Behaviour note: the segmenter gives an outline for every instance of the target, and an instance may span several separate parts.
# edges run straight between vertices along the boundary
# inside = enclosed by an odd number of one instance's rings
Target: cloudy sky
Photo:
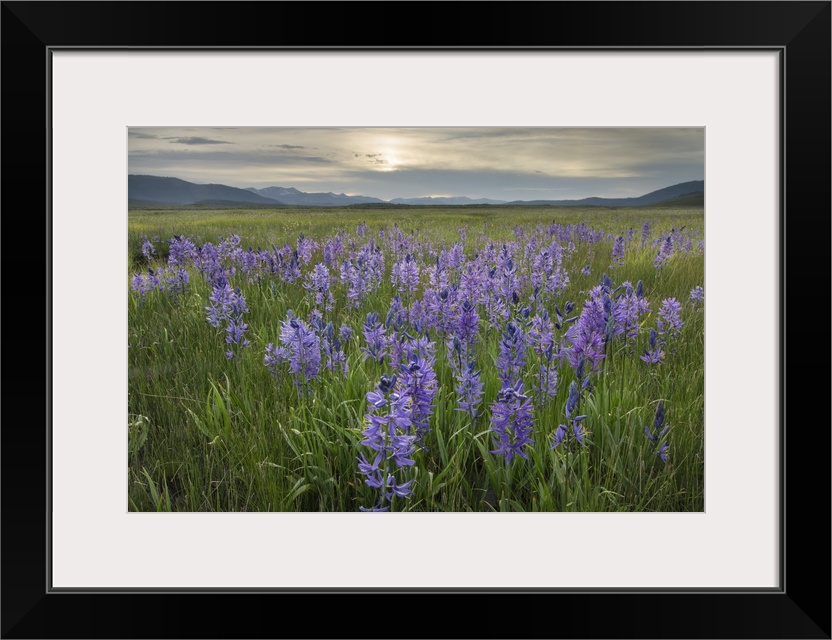
[[[704,179],[704,129],[700,128],[414,128],[130,128],[128,132],[129,173],[173,177],[197,183],[216,183],[239,187],[293,187],[304,192],[329,192],[377,197],[385,200],[429,196],[462,196],[503,200],[572,199],[594,196],[611,197],[636,196],[682,182]]]

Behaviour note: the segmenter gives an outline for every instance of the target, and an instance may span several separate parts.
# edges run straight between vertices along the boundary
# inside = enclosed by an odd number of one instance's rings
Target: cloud
[[[172,144],[201,145],[226,144],[233,144],[229,142],[200,137],[181,137],[179,138],[174,138],[170,139]]]
[[[221,131],[215,128],[135,128],[128,129],[129,170],[134,173],[174,176],[196,182],[211,182],[241,186],[296,186],[308,191],[346,191],[384,198],[413,197],[430,193],[475,197],[533,199],[543,194],[568,198],[595,196],[615,197],[642,194],[671,184],[704,178],[704,128],[557,128],[553,127],[405,128],[268,128],[250,127]]]

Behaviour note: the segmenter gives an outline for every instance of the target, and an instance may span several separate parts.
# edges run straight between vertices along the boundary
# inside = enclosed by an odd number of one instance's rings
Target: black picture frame
[[[828,407],[830,195],[830,2],[271,3],[267,2],[2,2],[2,109],[3,297],[7,313],[3,332],[3,402],[0,566],[3,638],[196,637],[455,637],[830,638],[830,437]],[[48,555],[51,409],[50,344],[51,327],[49,270],[51,266],[49,109],[50,52],[62,48],[107,50],[133,47],[205,50],[217,48],[460,48],[469,50],[547,48],[631,50],[709,49],[779,50],[783,83],[781,99],[780,348],[781,541],[780,587],[772,590],[634,590],[504,591],[404,590],[392,594],[360,590],[154,592],[56,592],[50,588]],[[310,620],[301,617],[310,604],[322,612]],[[808,373],[820,357],[825,376]],[[742,452],[737,452],[737,473],[742,473]],[[792,380],[788,406],[786,380]]]

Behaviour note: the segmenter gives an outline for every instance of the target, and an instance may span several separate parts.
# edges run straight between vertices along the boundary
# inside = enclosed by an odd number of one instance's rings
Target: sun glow
[[[379,163],[377,166],[378,169],[383,172],[388,172],[395,171],[401,164],[401,160],[394,155],[384,153],[382,157],[383,162]]]

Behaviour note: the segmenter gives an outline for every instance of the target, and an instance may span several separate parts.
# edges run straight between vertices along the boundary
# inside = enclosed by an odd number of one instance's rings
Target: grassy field
[[[704,218],[700,209],[593,209],[470,207],[401,208],[165,210],[138,209],[129,211],[129,306],[128,506],[131,511],[353,511],[377,507],[400,511],[698,511],[704,510],[704,303],[691,299],[691,290],[704,284]],[[473,410],[460,410],[460,395],[481,383],[479,402]],[[371,433],[372,418],[387,420],[392,416],[400,428]],[[383,375],[398,377],[391,389],[377,388]],[[645,362],[645,351],[660,352],[661,362]],[[384,331],[375,350],[366,336]]]

